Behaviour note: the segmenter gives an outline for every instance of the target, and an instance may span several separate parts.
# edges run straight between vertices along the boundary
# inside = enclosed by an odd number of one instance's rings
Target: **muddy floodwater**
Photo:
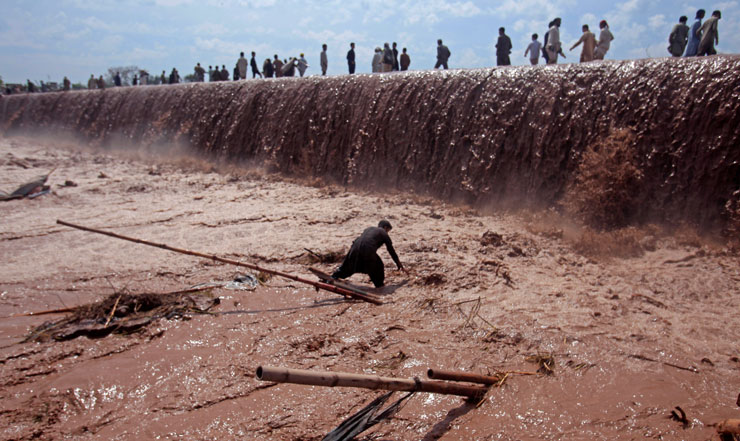
[[[511,373],[477,405],[458,397],[416,393],[393,419],[381,422],[357,439],[380,440],[717,439],[713,423],[739,417],[740,363],[738,347],[740,260],[729,246],[687,228],[669,231],[649,224],[638,229],[640,248],[618,256],[590,253],[582,231],[547,212],[482,211],[400,191],[362,192],[313,180],[287,179],[255,169],[219,166],[174,155],[159,157],[112,150],[98,151],[61,141],[5,137],[0,140],[0,189],[8,191],[50,170],[51,194],[1,203],[0,233],[0,438],[7,440],[43,439],[116,440],[170,439],[193,440],[318,440],[381,392],[259,382],[254,373],[260,365],[424,379],[428,368],[484,373]],[[154,321],[135,331],[91,338],[25,340],[37,326],[65,318],[63,313],[27,317],[22,314],[87,305],[116,294],[167,293],[211,282],[228,282],[250,270],[60,226],[57,219],[169,245],[247,262],[313,279],[309,265],[331,272],[358,233],[385,217],[393,224],[391,238],[410,275],[396,271],[385,249],[378,251],[386,266],[387,286],[375,291],[363,274],[349,279],[382,297],[384,305],[360,303],[286,279],[270,278],[253,290],[230,289],[217,283],[208,293],[221,301],[206,313],[190,313]],[[686,423],[668,418],[677,405],[686,413]],[[552,360],[551,372],[531,360],[538,357]]]

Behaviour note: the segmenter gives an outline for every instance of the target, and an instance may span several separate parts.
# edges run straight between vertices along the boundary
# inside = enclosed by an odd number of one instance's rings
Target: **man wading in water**
[[[404,269],[397,256],[388,233],[392,228],[391,224],[386,220],[381,220],[377,227],[370,227],[364,230],[362,234],[353,243],[350,250],[339,268],[330,276],[335,279],[345,279],[356,273],[361,273],[369,275],[375,287],[382,287],[384,284],[384,266],[382,261],[377,254],[377,250],[385,243],[388,252],[400,271]]]

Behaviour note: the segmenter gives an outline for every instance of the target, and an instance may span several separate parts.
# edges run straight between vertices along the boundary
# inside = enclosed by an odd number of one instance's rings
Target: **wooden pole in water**
[[[427,372],[428,377],[431,379],[455,381],[462,381],[488,385],[492,385],[501,383],[501,377],[483,375],[464,372],[459,372],[439,370],[435,370],[430,368]]]
[[[286,273],[274,270],[267,269],[254,264],[245,263],[212,255],[173,247],[166,245],[126,236],[106,231],[73,224],[63,221],[57,219],[56,223],[62,225],[81,230],[105,235],[116,238],[163,249],[183,254],[190,255],[237,266],[249,268],[258,271],[278,276],[299,282],[311,285],[317,289],[321,289],[352,298],[379,305],[383,302],[376,297],[371,295],[359,293],[334,286],[330,284],[306,279]]]
[[[421,380],[417,378],[407,379],[384,377],[370,375],[334,372],[327,372],[264,366],[258,366],[256,376],[259,380],[276,382],[333,387],[353,387],[377,390],[408,391],[418,391],[432,393],[463,396],[473,399],[481,398],[489,388],[484,386],[474,385],[468,385],[439,381]]]
[[[740,419],[728,419],[723,421],[717,425],[717,430],[718,434],[722,435],[726,435],[733,436],[740,435]]]

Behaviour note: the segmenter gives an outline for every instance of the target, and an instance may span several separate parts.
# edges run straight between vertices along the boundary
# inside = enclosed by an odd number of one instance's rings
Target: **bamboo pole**
[[[435,370],[430,368],[427,372],[427,376],[431,379],[455,381],[462,381],[488,385],[498,385],[501,381],[501,377],[483,375],[464,372],[459,372],[439,370]]]
[[[721,435],[740,435],[740,419],[728,419],[723,421],[717,425],[717,432]]]
[[[105,235],[116,238],[180,253],[208,259],[237,266],[249,268],[258,271],[278,276],[299,282],[311,285],[317,289],[321,289],[338,294],[378,305],[382,304],[381,300],[374,296],[366,294],[362,294],[335,286],[327,283],[310,280],[279,271],[267,269],[256,265],[219,257],[215,255],[208,254],[172,247],[167,245],[130,237],[102,230],[82,226],[69,223],[61,220],[56,220],[58,224],[81,230]]]
[[[385,377],[370,375],[335,372],[327,372],[264,366],[258,366],[256,376],[259,380],[276,382],[333,387],[351,387],[399,391],[418,391],[432,393],[463,396],[473,399],[481,398],[487,391],[487,387],[476,385],[468,385],[439,381],[421,380],[417,378],[408,379]]]

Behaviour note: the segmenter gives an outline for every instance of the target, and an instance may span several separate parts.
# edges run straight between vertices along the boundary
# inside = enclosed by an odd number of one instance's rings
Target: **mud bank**
[[[699,59],[658,59],[573,65],[408,73],[190,84],[2,97],[0,104],[0,131],[5,134],[47,131],[74,134],[93,144],[105,146],[126,145],[149,146],[178,143],[215,157],[266,164],[285,174],[317,177],[356,187],[423,191],[448,200],[488,205],[550,206],[562,198],[578,167],[582,153],[618,128],[633,131],[637,164],[644,177],[638,190],[636,221],[648,218],[672,222],[690,221],[705,226],[720,226],[727,216],[723,209],[740,183],[740,56],[718,56]]]

